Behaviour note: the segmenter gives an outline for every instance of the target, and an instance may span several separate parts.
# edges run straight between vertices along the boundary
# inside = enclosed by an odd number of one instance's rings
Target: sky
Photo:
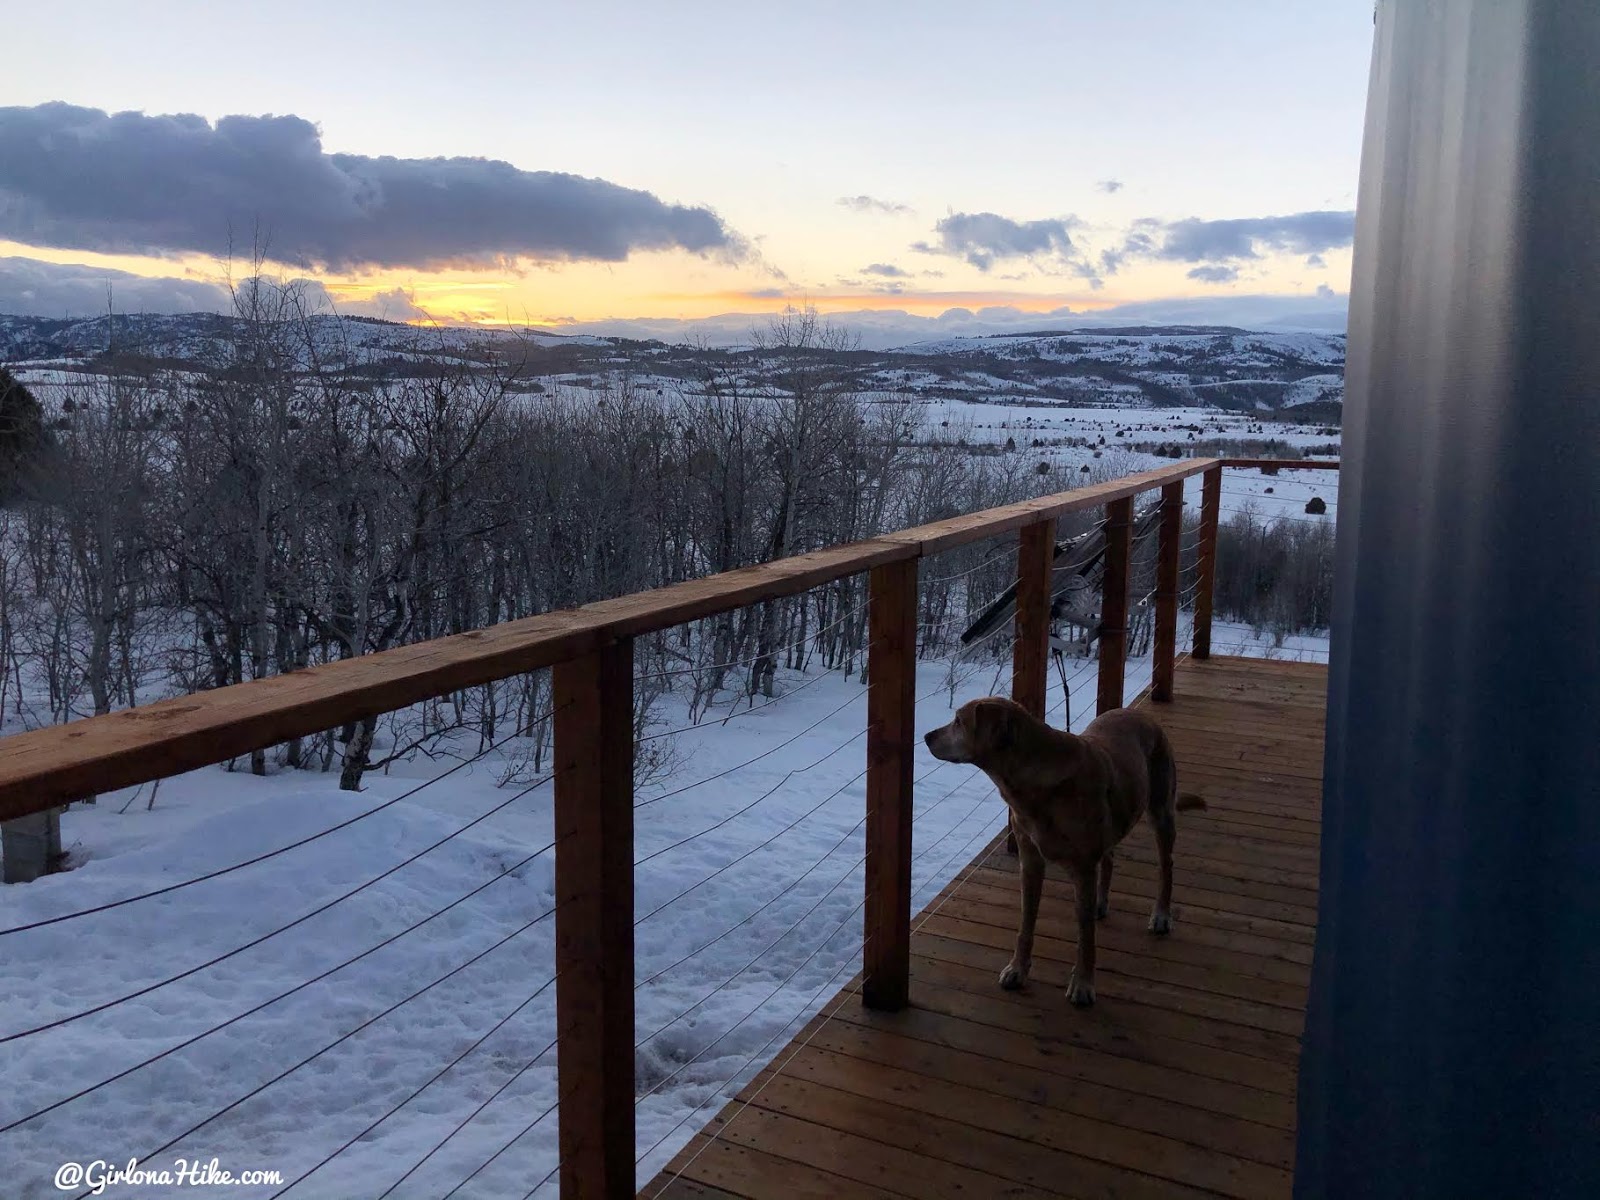
[[[592,327],[607,321],[680,322],[806,303],[826,312],[987,315],[1134,312],[1167,302],[1194,309],[1271,297],[1340,307],[1349,282],[1353,211],[1372,32],[1372,0],[1163,0],[965,4],[884,0],[803,3],[415,3],[109,3],[9,9],[9,62],[0,86],[0,310],[57,316],[116,307],[155,312],[215,307],[261,243],[273,273],[314,279],[339,310],[396,319]]]

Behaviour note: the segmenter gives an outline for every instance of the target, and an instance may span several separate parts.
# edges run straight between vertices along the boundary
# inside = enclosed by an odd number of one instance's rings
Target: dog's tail
[[[1194,810],[1204,810],[1208,807],[1204,798],[1194,793],[1185,792],[1178,795],[1176,799],[1175,807],[1177,811]]]

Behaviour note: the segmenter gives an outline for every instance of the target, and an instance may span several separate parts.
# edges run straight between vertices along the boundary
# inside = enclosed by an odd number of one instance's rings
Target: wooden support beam
[[[1050,595],[1054,557],[1056,521],[1052,518],[1024,526],[1020,535],[1018,556],[1012,698],[1035,717],[1044,718],[1047,683]]]
[[[882,536],[875,541],[916,545],[922,556],[933,555],[970,542],[982,540],[1046,519],[1091,510],[1118,498],[1129,498],[1167,483],[1200,474],[1217,461],[1213,459],[1187,459],[1171,465],[1072,490],[952,518]]]
[[[631,1197],[635,1194],[633,850],[633,640],[622,638],[582,657],[558,664],[553,669],[556,860],[555,864],[558,1069],[562,1092],[559,1111],[560,1191],[566,1197]]]
[[[1221,461],[1220,465],[1227,468],[1279,470],[1328,470],[1339,471],[1341,463],[1339,459],[1276,459],[1228,458]]]
[[[913,804],[913,771],[918,580],[916,559],[873,568],[870,576],[869,621],[866,849],[865,874],[865,939],[863,949],[863,1001],[868,1008],[893,1011],[905,1007],[909,999],[910,928]]]
[[[1106,506],[1104,573],[1099,642],[1097,714],[1123,706],[1128,608],[1128,595],[1133,507],[1132,496],[1110,501]]]
[[[1207,469],[1202,480],[1202,499],[1199,538],[1192,656],[1198,660],[1210,659],[1212,622],[1222,475],[1221,465]]]
[[[1044,719],[1048,674],[1049,613],[1051,605],[1056,519],[1050,518],[1023,526],[1019,540],[1014,630],[1012,698],[1034,716]],[[1015,833],[1008,828],[1006,847],[1008,853],[1017,854]]]
[[[1181,541],[1184,486],[1181,481],[1163,486],[1159,523],[1155,623],[1153,643],[1153,665],[1151,699],[1157,702],[1168,702],[1172,699],[1176,653]]]

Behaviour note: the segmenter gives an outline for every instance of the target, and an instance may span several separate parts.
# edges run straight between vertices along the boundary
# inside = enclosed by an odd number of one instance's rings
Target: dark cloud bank
[[[913,243],[914,251],[960,258],[983,272],[1005,261],[1026,260],[1043,272],[1077,275],[1099,285],[1102,275],[1114,274],[1129,261],[1140,259],[1196,263],[1188,278],[1212,284],[1232,283],[1241,276],[1236,263],[1262,257],[1267,253],[1287,252],[1305,255],[1317,266],[1320,253],[1349,245],[1353,238],[1354,212],[1313,211],[1279,216],[1214,220],[1188,219],[1169,222],[1148,218],[1135,221],[1117,245],[1102,251],[1093,263],[1072,234],[1081,224],[1073,217],[1021,221],[990,212],[950,214],[934,226],[936,240]]]
[[[316,126],[298,116],[228,116],[212,124],[200,116],[119,114],[57,103],[0,109],[0,237],[33,245],[116,253],[247,252],[258,228],[269,240],[272,258],[328,270],[482,264],[504,259],[621,261],[635,251],[679,249],[695,253],[743,253],[741,242],[709,208],[668,204],[650,193],[576,175],[522,170],[502,161],[477,158],[408,159],[324,153]]]
[[[58,264],[22,257],[0,257],[0,313],[49,318],[70,318],[100,315],[112,310],[118,313],[174,314],[202,312],[229,313],[235,308],[228,288],[211,281],[173,276],[148,277],[113,269],[82,264]],[[304,279],[296,281],[315,310],[336,310],[344,315],[374,317],[396,321],[407,321],[428,316],[404,289],[396,288],[363,299],[334,302],[320,281]]]

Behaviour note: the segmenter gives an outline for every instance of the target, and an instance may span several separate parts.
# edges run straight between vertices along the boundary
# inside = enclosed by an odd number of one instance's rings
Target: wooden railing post
[[[1106,517],[1104,529],[1105,545],[1098,668],[1097,714],[1121,707],[1123,703],[1128,605],[1128,590],[1133,508],[1133,497],[1109,501],[1105,508]]]
[[[0,823],[0,856],[3,860],[3,883],[8,884],[29,882],[60,869],[61,859],[60,808],[52,808]]]
[[[1222,475],[1223,466],[1219,465],[1204,472],[1202,486],[1201,521],[1199,535],[1192,657],[1199,660],[1210,658],[1214,589]]]
[[[1024,526],[1020,533],[1018,556],[1012,698],[1035,717],[1044,718],[1047,680],[1051,586],[1054,557],[1056,521],[1052,518]]]
[[[1048,649],[1056,522],[1054,517],[1022,527],[1019,543],[1014,626],[1012,698],[1034,716],[1044,720],[1048,675]],[[1017,852],[1015,831],[1009,828],[1009,816],[1005,851],[1014,856]]]
[[[560,1178],[563,1197],[631,1197],[635,1195],[633,849],[633,639],[624,637],[580,658],[556,664],[552,670],[556,772],[554,786],[556,852],[555,871]]]
[[[893,1011],[905,1007],[909,997],[911,875],[912,853],[918,562],[912,559],[873,568],[870,574],[869,620],[866,847],[862,1000],[868,1008]]]
[[[1154,630],[1151,699],[1159,703],[1172,700],[1175,668],[1184,485],[1179,481],[1162,487],[1158,544],[1155,626]]]

